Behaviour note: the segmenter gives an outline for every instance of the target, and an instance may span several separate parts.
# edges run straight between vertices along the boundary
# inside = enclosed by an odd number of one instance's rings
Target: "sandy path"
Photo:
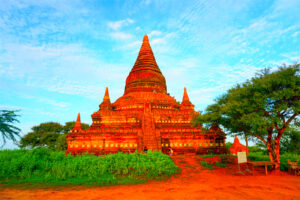
[[[52,189],[42,190],[44,189],[32,190],[10,189],[4,189],[0,187],[0,199],[23,199],[21,200],[34,199],[44,200],[51,199],[61,199],[65,200],[72,199],[80,199],[84,200],[93,199],[128,199],[135,200],[149,199],[153,200],[160,199],[170,200],[175,199],[267,199],[271,200],[278,199],[300,199],[300,177],[288,175],[272,175],[265,176],[261,174],[253,176],[236,176],[225,173],[223,169],[209,170],[201,170],[201,167],[193,156],[185,156],[185,158],[177,157],[175,161],[182,169],[182,173],[165,181],[160,182],[152,181],[146,184],[103,187],[87,188],[79,187]]]

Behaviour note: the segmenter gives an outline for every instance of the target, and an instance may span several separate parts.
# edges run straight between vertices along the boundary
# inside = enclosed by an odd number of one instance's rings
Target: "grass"
[[[298,164],[300,164],[300,155],[296,154],[289,153],[285,153],[280,155],[280,170],[283,171],[287,171],[288,169],[287,159],[288,160],[290,160],[292,162],[298,161]],[[270,160],[268,155],[266,153],[262,152],[249,152],[248,159],[252,160],[253,161],[268,161]],[[235,155],[223,154],[208,154],[206,155],[201,155],[200,158],[209,158],[217,156],[221,158],[225,158],[226,163],[234,163],[234,160],[231,158]],[[221,163],[216,162],[215,166],[224,167],[225,167],[228,165]],[[205,163],[204,165],[206,165]],[[225,166],[222,166],[223,165]]]
[[[87,154],[75,157],[70,155],[66,156],[63,152],[56,152],[44,148],[31,150],[6,150],[0,151],[0,183],[5,184],[14,184],[19,183],[49,185],[84,185],[88,186],[97,185],[133,184],[145,182],[149,179],[161,179],[172,175],[178,172],[178,168],[168,156],[156,151],[149,151],[145,154],[141,154],[136,152],[131,154],[124,154],[120,153],[101,156],[89,155]]]
[[[228,156],[228,154],[218,154],[211,153],[204,155],[200,155],[201,158],[208,158],[218,156],[219,157]]]
[[[219,167],[227,167],[227,165],[223,163],[217,162],[214,164]]]
[[[280,155],[280,170],[283,171],[287,171],[288,169],[288,167],[287,160],[294,161],[298,161],[298,164],[300,164],[300,155],[296,154],[287,153]],[[248,159],[251,159],[253,161],[268,161],[270,160],[268,155],[263,153],[264,152],[249,152]]]
[[[200,164],[205,168],[212,170],[214,169],[213,164],[210,164],[205,161],[201,161]]]

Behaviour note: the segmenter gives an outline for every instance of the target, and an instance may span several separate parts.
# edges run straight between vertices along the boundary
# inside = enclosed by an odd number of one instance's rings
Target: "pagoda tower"
[[[106,88],[103,100],[99,106],[99,110],[92,114],[92,125],[85,131],[81,129],[71,130],[67,137],[68,145],[67,152],[76,155],[86,151],[95,154],[103,154],[121,152],[128,153],[136,151],[142,151],[144,148],[166,152],[171,148],[178,154],[187,153],[222,153],[226,152],[225,141],[225,135],[220,129],[205,131],[198,127],[193,127],[191,121],[196,114],[194,106],[190,101],[186,88],[184,88],[183,96],[181,104],[178,104],[175,98],[171,97],[167,92],[166,80],[157,64],[147,35],[145,35],[137,58],[126,80],[124,94],[113,103],[111,103],[107,86]],[[79,126],[75,124],[74,128]]]

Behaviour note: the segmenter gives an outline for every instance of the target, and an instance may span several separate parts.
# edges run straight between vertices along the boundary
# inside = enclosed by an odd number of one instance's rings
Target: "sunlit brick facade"
[[[126,152],[143,151],[144,148],[166,152],[171,148],[178,154],[187,153],[222,153],[226,152],[225,143],[225,136],[221,129],[217,127],[213,127],[208,131],[201,130],[201,127],[193,127],[191,121],[196,113],[194,109],[194,105],[190,102],[186,89],[184,89],[182,102],[179,105],[174,97],[170,96],[167,92],[166,81],[157,64],[150,46],[147,35],[145,35],[143,41],[138,57],[133,67],[126,80],[124,95],[122,96],[113,103],[110,102],[108,88],[106,88],[105,94],[99,110],[92,114],[92,124],[89,129],[85,131],[81,129],[80,116],[78,116],[75,126],[69,133],[67,137],[68,144],[67,153],[76,154],[80,154],[86,152],[97,154],[115,153],[119,151]]]

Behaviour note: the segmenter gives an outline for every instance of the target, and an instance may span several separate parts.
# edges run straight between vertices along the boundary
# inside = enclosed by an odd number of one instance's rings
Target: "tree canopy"
[[[272,72],[267,69],[263,70],[250,80],[247,80],[244,84],[239,84],[229,90],[222,96],[216,99],[215,103],[207,107],[206,112],[203,114],[198,116],[195,121],[199,124],[209,124],[214,123],[222,126],[232,134],[238,134],[252,137],[262,141],[267,147],[271,161],[275,161],[277,169],[280,162],[279,153],[279,145],[282,135],[292,122],[296,124],[299,120],[298,117],[300,110],[300,87],[299,64],[281,67],[276,71]]]
[[[47,148],[58,150],[65,150],[67,147],[66,134],[74,127],[75,123],[76,122],[66,122],[64,126],[58,123],[54,122],[49,122],[45,123],[41,123],[40,125],[35,126],[31,128],[32,131],[28,133],[23,137],[21,138],[19,146],[22,148],[49,147]],[[89,128],[89,124],[82,123],[82,128],[85,130]]]
[[[21,130],[13,124],[18,122],[20,121],[16,118],[20,116],[15,113],[18,111],[8,110],[0,110],[0,131],[2,138],[3,141],[2,146],[6,144],[7,141],[5,140],[11,140],[15,143],[17,143],[17,137],[20,137],[20,132]]]

